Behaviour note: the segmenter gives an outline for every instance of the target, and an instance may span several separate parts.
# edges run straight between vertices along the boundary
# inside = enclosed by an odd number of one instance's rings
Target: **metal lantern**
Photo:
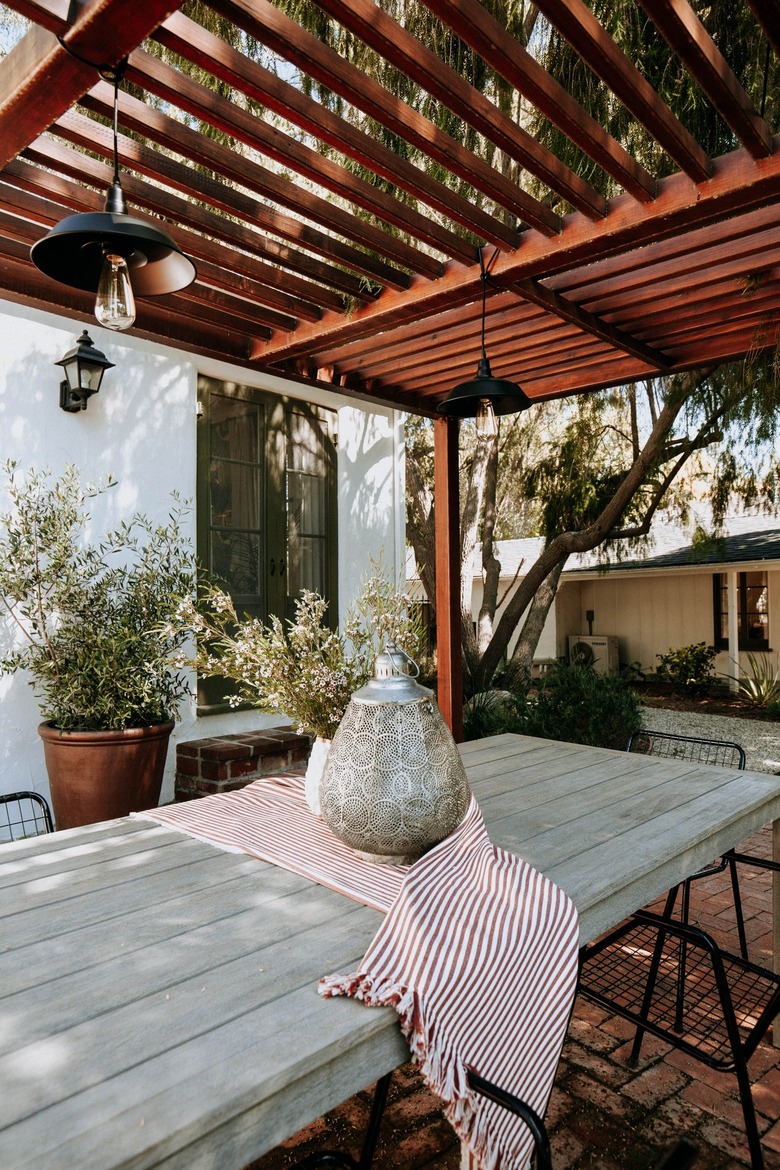
[[[105,371],[115,366],[103,352],[97,349],[85,329],[79,337],[75,346],[59,361],[54,364],[63,368],[66,377],[60,383],[60,408],[68,412],[79,412],[87,409],[89,398],[99,391]]]
[[[333,739],[320,787],[321,816],[337,836],[368,860],[393,864],[409,864],[453,831],[466,814],[470,796],[467,778],[457,747],[430,690],[419,685],[408,671],[417,667],[402,650],[391,644],[376,660],[374,678],[353,695]]]

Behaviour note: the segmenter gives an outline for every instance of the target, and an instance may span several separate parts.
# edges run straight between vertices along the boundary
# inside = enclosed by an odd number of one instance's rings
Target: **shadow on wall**
[[[370,569],[370,555],[376,556],[384,547],[386,564],[392,568],[396,540],[395,519],[395,482],[394,451],[388,448],[394,424],[392,418],[367,414],[357,409],[345,408],[340,413],[339,490],[339,507],[342,524],[339,542],[340,571],[342,579],[354,582],[354,589]],[[367,544],[366,532],[375,532],[371,545]],[[383,448],[386,453],[376,460],[375,452]]]

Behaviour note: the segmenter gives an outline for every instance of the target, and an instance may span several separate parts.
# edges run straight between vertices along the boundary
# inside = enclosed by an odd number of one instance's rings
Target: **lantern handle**
[[[394,673],[405,675],[412,678],[419,678],[420,670],[419,665],[399,646],[394,641],[387,644],[386,652],[390,658],[393,666]],[[402,662],[402,668],[397,668],[396,663],[396,658],[400,658]],[[410,666],[413,670],[408,669]]]

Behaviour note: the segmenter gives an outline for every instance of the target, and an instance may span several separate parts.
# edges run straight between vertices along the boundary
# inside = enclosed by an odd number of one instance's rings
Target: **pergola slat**
[[[763,29],[775,53],[780,57],[780,3],[776,0],[746,0],[759,24]]]
[[[268,0],[213,0],[214,10],[231,19],[248,33],[351,104],[466,182],[544,234],[553,235],[560,229],[560,218],[554,212],[425,118],[379,85],[372,76],[365,75],[282,13]]]
[[[572,46],[584,62],[602,79],[625,106],[691,179],[697,182],[705,181],[709,174],[709,159],[703,150],[655,92],[645,78],[614,43],[582,0],[539,0],[538,7]]]
[[[517,230],[487,214],[365,133],[323,107],[291,85],[255,63],[178,12],[170,17],[154,37],[170,50],[212,72],[215,76],[281,115],[292,120],[304,130],[408,193],[419,197],[430,206],[486,241],[508,248],[518,246]]]
[[[142,86],[155,95],[209,124],[255,151],[298,173],[317,186],[329,190],[341,199],[396,227],[449,258],[454,257],[467,261],[472,258],[474,247],[453,232],[356,176],[348,170],[282,131],[203,86],[141,49],[137,49],[131,54],[126,75],[128,80]],[[328,213],[319,210],[318,217]],[[415,267],[421,265],[415,256]],[[413,255],[410,250],[408,264]]]
[[[638,0],[674,52],[680,57],[723,118],[754,157],[763,158],[772,153],[772,137],[769,129],[687,0]]]
[[[587,215],[598,216],[604,213],[604,200],[593,188],[562,163],[480,93],[461,79],[453,70],[449,69],[417,40],[389,18],[370,0],[320,0],[321,7],[429,92],[562,196],[575,208]]]
[[[655,179],[570,96],[497,21],[477,0],[460,0],[456,6],[446,0],[425,0],[426,6],[434,12],[534,105],[623,187],[641,201],[647,201],[655,196]]]

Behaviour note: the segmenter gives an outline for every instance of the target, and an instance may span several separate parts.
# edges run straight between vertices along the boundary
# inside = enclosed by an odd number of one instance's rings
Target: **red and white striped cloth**
[[[514,1094],[544,1116],[566,1031],[577,980],[578,927],[575,906],[561,890],[518,857],[492,845],[475,799],[457,830],[410,867],[388,867],[361,861],[307,810],[301,778],[286,777],[257,782],[240,791],[143,814],[228,848],[240,848],[303,874],[388,913],[356,973],[328,976],[320,981],[321,995],[353,995],[371,1005],[392,1005],[426,1082],[444,1101],[446,1114],[480,1170],[519,1170],[528,1163],[533,1142],[524,1124],[504,1109],[472,1093],[467,1084],[467,1067]]]

